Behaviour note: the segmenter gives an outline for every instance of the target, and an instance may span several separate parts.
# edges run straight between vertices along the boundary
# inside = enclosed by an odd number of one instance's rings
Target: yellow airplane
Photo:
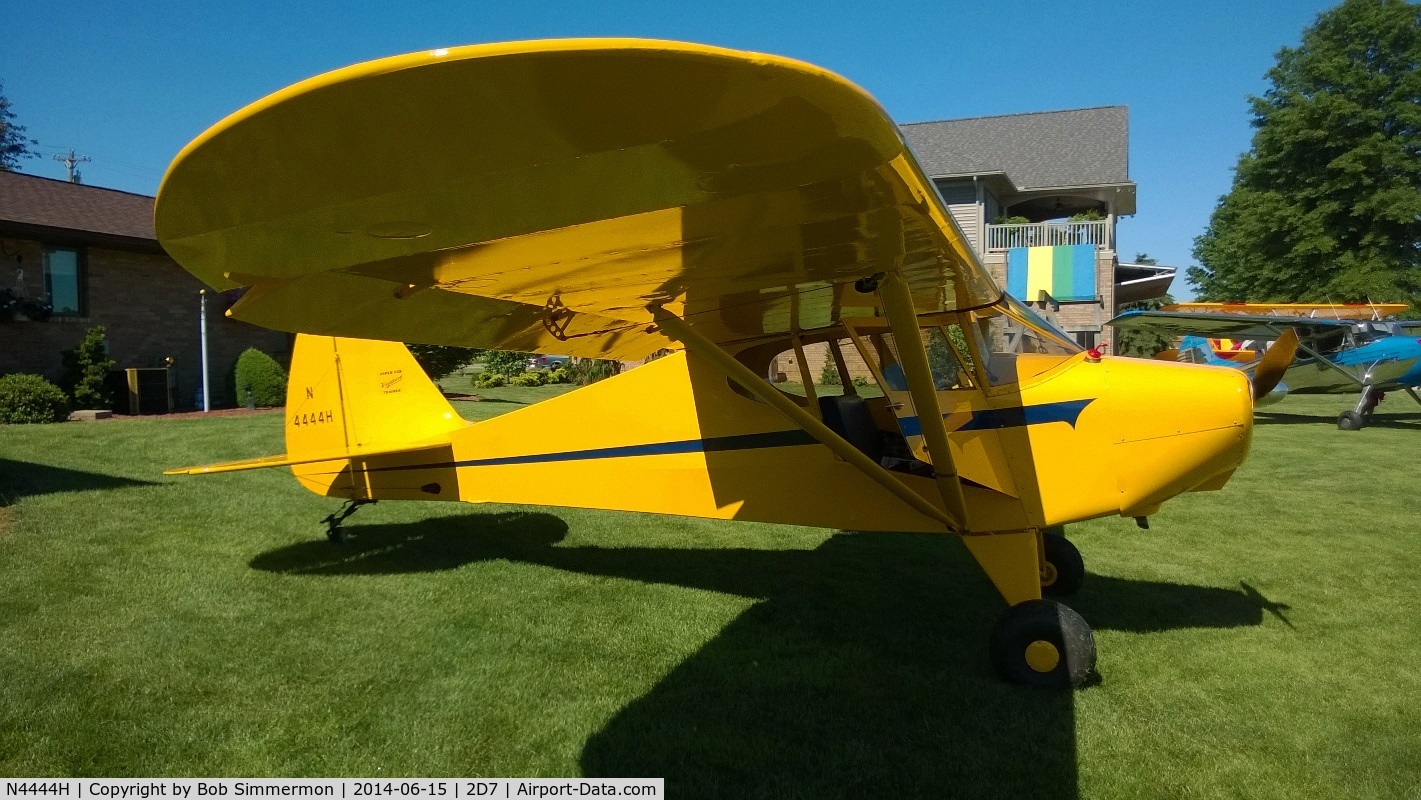
[[[181,470],[189,475],[284,465],[311,491],[350,502],[328,522],[333,539],[358,504],[389,499],[494,502],[621,510],[874,531],[932,532],[959,536],[1009,605],[990,637],[992,663],[1006,680],[1047,687],[1080,686],[1097,662],[1093,635],[1080,615],[1042,594],[1069,595],[1085,578],[1081,556],[1057,526],[1112,514],[1143,520],[1181,492],[1221,489],[1249,450],[1254,388],[1238,370],[1102,356],[1079,347],[994,285],[885,111],[864,91],[830,72],[789,59],[682,43],[635,40],[562,40],[440,49],[359,64],[302,82],[243,108],[197,138],[173,161],[157,197],[156,222],[161,242],[182,265],[215,289],[247,288],[230,316],[298,335],[289,379],[285,455]],[[615,377],[485,422],[465,423],[424,375],[401,341],[628,360],[674,351]],[[826,352],[845,378],[861,362],[877,389],[832,394],[814,385],[805,351]],[[796,365],[791,384],[762,378],[779,356]]]

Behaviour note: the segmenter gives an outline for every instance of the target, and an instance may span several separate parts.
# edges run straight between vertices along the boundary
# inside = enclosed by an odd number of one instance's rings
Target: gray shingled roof
[[[1105,107],[906,124],[900,127],[929,176],[937,177],[1004,172],[1018,189],[1090,186],[1128,183],[1128,112],[1125,106]]]
[[[153,214],[154,198],[148,196],[0,170],[0,227],[24,226],[70,232],[77,235],[90,234],[156,243]]]

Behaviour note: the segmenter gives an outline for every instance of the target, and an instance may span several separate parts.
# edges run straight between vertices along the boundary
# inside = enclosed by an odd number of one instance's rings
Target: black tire
[[[1058,597],[1068,597],[1077,593],[1083,584],[1085,576],[1085,568],[1082,556],[1077,548],[1062,535],[1047,535],[1043,536],[1045,555],[1045,559],[1050,568],[1044,571],[1042,583],[1042,593]]]
[[[1365,425],[1365,420],[1361,415],[1354,411],[1343,411],[1338,418],[1337,425],[1340,430],[1349,431],[1361,430]]]
[[[1092,631],[1083,618],[1067,606],[1051,600],[1029,600],[1012,607],[1000,618],[991,635],[990,650],[992,661],[999,675],[1008,682],[1040,688],[1063,690],[1081,686],[1089,677],[1096,664],[1096,650]],[[1050,652],[1054,647],[1056,663],[1048,668],[1040,663],[1034,667],[1029,659],[1029,648]]]

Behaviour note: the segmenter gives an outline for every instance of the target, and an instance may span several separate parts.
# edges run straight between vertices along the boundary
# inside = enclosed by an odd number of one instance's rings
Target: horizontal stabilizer
[[[168,475],[196,475],[298,465],[353,458],[360,458],[436,449],[449,446],[447,440],[428,444],[380,449],[330,451],[322,453],[304,453],[298,457],[287,454],[173,469],[163,471]]]

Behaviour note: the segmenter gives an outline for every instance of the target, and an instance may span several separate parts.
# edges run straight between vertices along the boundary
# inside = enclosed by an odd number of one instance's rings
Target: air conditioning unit
[[[172,383],[171,369],[164,367],[157,368],[126,368],[129,402],[129,413],[133,415],[170,413],[174,410],[175,388]]]

